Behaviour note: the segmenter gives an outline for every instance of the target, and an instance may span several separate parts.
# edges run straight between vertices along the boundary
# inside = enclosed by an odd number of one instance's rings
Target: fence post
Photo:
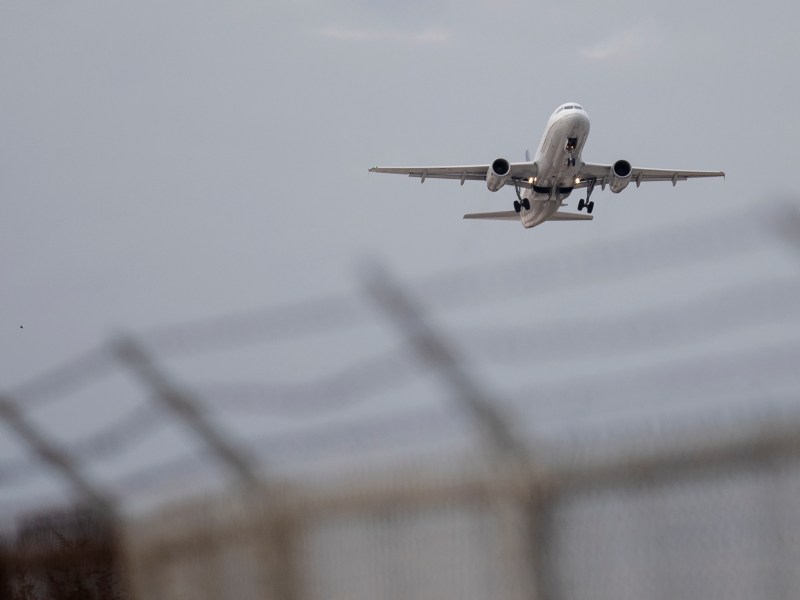
[[[541,571],[547,549],[543,544],[549,542],[549,536],[540,535],[544,524],[540,522],[543,511],[538,472],[524,443],[516,437],[505,417],[490,399],[490,395],[466,369],[455,351],[424,317],[423,310],[389,275],[385,269],[374,266],[366,273],[365,282],[367,291],[402,335],[406,337],[421,360],[433,366],[447,386],[452,389],[454,399],[475,421],[491,452],[503,485],[510,483],[519,489],[513,500],[509,501],[502,497],[496,499],[499,518],[505,540],[505,548],[517,557],[521,580],[530,593],[525,595],[534,600],[549,600],[549,595],[544,584],[551,579]],[[528,524],[529,533],[520,532],[515,515],[520,509],[524,511],[523,521]]]
[[[199,411],[187,392],[180,390],[154,362],[146,351],[137,343],[130,339],[124,339],[115,344],[115,354],[133,373],[143,383],[154,391],[154,400],[180,421],[207,446],[226,468],[233,473],[246,486],[254,486],[258,481],[254,466],[244,452],[234,446],[232,442],[224,437],[203,414]]]
[[[407,338],[420,359],[432,365],[441,378],[454,391],[454,399],[477,423],[491,448],[506,462],[518,463],[527,466],[528,454],[524,446],[514,435],[505,418],[489,399],[489,395],[467,371],[454,351],[424,318],[422,310],[383,269],[373,267],[366,277],[366,289],[403,336]]]
[[[77,466],[64,450],[48,440],[23,414],[19,407],[10,397],[0,396],[0,420],[4,421],[10,429],[14,431],[23,442],[30,447],[43,462],[48,465],[66,479],[76,492],[87,500],[95,509],[105,514],[112,513],[112,505],[109,497],[88,481],[79,470]]]

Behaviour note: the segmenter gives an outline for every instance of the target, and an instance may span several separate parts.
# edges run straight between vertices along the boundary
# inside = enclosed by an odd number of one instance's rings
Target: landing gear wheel
[[[583,211],[584,207],[586,207],[585,201],[584,199],[580,199],[578,203],[578,212]]]
[[[515,212],[518,213],[522,212],[521,211],[521,205],[519,201],[515,200],[513,204]]]
[[[588,214],[591,214],[593,210],[594,206],[594,201],[593,201],[586,203],[586,209]]]
[[[528,198],[524,198],[521,203],[521,206],[525,208],[526,210],[530,210],[530,202]]]

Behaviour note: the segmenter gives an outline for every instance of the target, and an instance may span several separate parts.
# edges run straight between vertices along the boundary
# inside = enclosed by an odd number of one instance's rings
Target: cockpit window
[[[565,110],[574,109],[583,110],[582,106],[575,104],[573,105],[564,105],[560,107],[556,110],[555,114],[557,114]]]

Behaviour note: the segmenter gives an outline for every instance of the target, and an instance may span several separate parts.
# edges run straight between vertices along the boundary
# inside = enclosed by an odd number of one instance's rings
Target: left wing
[[[474,180],[485,181],[490,164],[479,165],[416,167],[373,167],[368,171],[378,173],[404,174],[413,177],[420,178],[423,183],[428,178],[460,180],[462,186],[466,180]],[[531,188],[529,180],[537,175],[538,168],[534,162],[523,162],[521,163],[510,163],[510,175],[505,185],[514,185],[524,188]]]
[[[633,167],[630,181],[638,186],[643,182],[662,181],[671,181],[674,185],[678,182],[693,178],[720,177],[725,177],[725,173],[721,171],[672,170],[668,169],[654,169]],[[603,187],[608,183],[611,175],[612,165],[593,164],[585,163],[580,168],[576,177],[581,181],[574,187],[579,188],[586,187],[591,179]]]

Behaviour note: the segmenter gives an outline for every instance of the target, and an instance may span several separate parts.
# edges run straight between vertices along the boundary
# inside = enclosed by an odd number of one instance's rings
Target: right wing
[[[674,185],[679,181],[695,178],[718,177],[725,177],[725,173],[721,171],[707,171],[685,170],[659,169],[632,167],[631,172],[631,182],[638,186],[642,183],[657,181],[671,181]],[[608,183],[611,177],[612,165],[584,163],[579,169],[577,177],[580,181],[574,188],[584,188],[590,180],[594,180],[603,187]]]
[[[423,183],[428,178],[460,180],[462,186],[466,180],[485,181],[490,164],[482,165],[446,166],[418,167],[372,167],[368,172],[399,174],[420,178]],[[515,185],[522,188],[531,188],[529,180],[536,176],[538,170],[536,164],[532,162],[510,163],[510,176],[505,185]]]

